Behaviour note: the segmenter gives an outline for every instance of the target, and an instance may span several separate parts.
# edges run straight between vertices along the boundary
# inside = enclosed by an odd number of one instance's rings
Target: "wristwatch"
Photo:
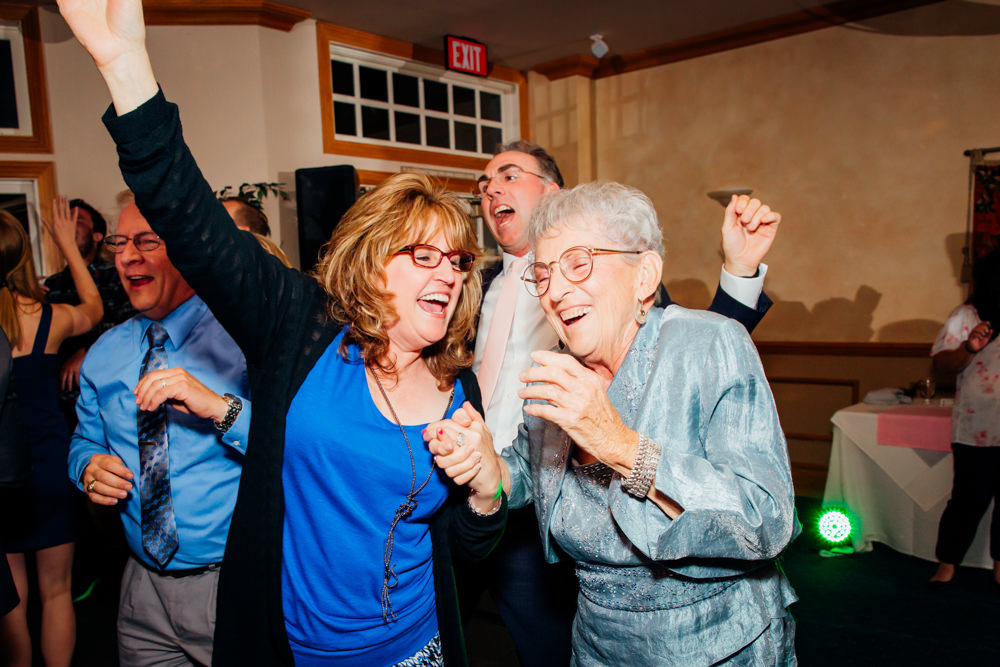
[[[221,421],[214,421],[214,425],[220,433],[225,433],[231,428],[237,417],[242,409],[242,402],[240,398],[230,393],[225,393],[223,397],[227,402],[229,407],[225,415]]]

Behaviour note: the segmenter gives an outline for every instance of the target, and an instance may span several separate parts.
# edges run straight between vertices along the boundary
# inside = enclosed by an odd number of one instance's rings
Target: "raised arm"
[[[92,329],[100,321],[104,311],[102,300],[96,285],[76,244],[76,229],[77,213],[71,213],[67,198],[59,197],[53,200],[53,221],[42,219],[45,225],[66,260],[80,300],[80,305],[54,304],[53,317],[54,336],[49,338],[55,346],[61,343],[65,338],[82,334]]]
[[[751,333],[773,303],[762,290],[766,267],[761,262],[773,244],[782,215],[757,199],[734,195],[725,210],[722,228],[722,246],[724,263],[719,285],[709,310],[738,321]]]
[[[736,281],[748,281],[759,282],[752,299],[742,300],[735,297],[732,292],[736,291],[727,288],[725,279],[721,280],[708,310],[734,320],[742,324],[748,333],[752,333],[756,327],[773,304],[772,300],[762,291],[763,277],[753,278],[737,278],[729,276],[729,280]]]
[[[722,245],[724,257],[724,270],[736,277],[751,277],[756,275],[759,265],[769,250],[775,238],[782,215],[757,199],[752,199],[745,195],[739,196],[733,195],[731,200],[725,211],[722,229]]]
[[[202,175],[184,141],[177,108],[159,93],[145,48],[141,3],[137,0],[64,0],[59,7],[74,33],[95,60],[111,94],[114,107],[103,119],[116,143],[123,177],[135,195],[136,204],[159,236],[164,239],[171,260],[252,362],[265,358],[286,321],[284,309],[292,302],[313,299],[326,301],[316,282],[285,266],[262,249],[252,235],[238,230]]]
[[[158,89],[145,44],[145,29],[141,0],[58,0],[60,12],[77,38],[94,60],[109,90],[116,112],[120,115],[130,112],[155,95]]]

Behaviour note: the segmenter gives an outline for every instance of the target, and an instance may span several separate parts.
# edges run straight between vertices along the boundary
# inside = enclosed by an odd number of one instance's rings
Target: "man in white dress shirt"
[[[473,368],[484,385],[485,420],[498,452],[510,445],[522,420],[519,373],[531,365],[530,354],[537,349],[551,349],[559,340],[546,321],[538,300],[520,286],[520,271],[533,260],[527,237],[528,220],[541,197],[565,185],[555,160],[541,147],[521,141],[502,146],[478,180],[484,218],[503,251],[503,265],[484,275],[484,298],[481,310]],[[571,627],[576,605],[576,584],[571,564],[547,565],[544,560],[534,509],[530,507],[510,512],[503,541],[486,561],[458,571],[460,597],[466,622],[484,590],[488,588],[513,639],[523,666],[569,664]],[[718,289],[710,310],[738,319],[751,331],[772,303],[761,291],[767,266],[759,263],[772,243],[780,216],[753,216],[763,208],[758,204],[744,216],[728,216],[722,233],[725,261]],[[518,286],[509,332],[494,383],[493,374],[482,367],[488,340],[495,335],[491,328],[503,288],[511,280]],[[665,290],[660,290],[664,306],[670,302]]]

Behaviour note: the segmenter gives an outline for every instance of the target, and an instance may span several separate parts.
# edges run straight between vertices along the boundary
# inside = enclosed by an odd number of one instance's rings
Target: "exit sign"
[[[487,73],[487,57],[485,45],[468,39],[447,35],[445,41],[446,67],[453,70],[485,77]]]

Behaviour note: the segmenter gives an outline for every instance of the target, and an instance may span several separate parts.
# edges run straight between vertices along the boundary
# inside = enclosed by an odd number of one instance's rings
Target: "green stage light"
[[[837,509],[829,509],[822,514],[819,519],[817,524],[820,537],[832,544],[838,544],[846,541],[850,536],[852,528],[850,520],[844,511]]]

